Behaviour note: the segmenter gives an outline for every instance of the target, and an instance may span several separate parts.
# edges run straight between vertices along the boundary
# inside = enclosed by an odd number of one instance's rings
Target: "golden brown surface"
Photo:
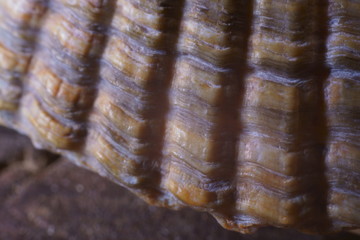
[[[360,2],[353,0],[215,0],[152,0],[90,0],[18,0],[15,5],[11,0],[0,0],[0,122],[28,135],[38,147],[61,153],[78,164],[86,166],[128,188],[150,203],[173,208],[188,206],[211,212],[224,227],[245,232],[269,225],[294,228],[309,232],[327,232],[360,226]]]

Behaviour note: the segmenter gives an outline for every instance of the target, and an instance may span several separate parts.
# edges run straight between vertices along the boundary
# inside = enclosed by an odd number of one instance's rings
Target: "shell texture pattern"
[[[212,213],[223,227],[248,233],[260,226],[292,227],[307,232],[325,232],[360,227],[360,0],[80,0],[0,0],[0,123],[28,135],[38,147],[58,152],[80,165],[90,168],[126,187],[150,203],[173,208],[188,206]]]

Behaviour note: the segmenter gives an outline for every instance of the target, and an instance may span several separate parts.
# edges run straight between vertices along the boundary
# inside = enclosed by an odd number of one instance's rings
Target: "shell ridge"
[[[313,23],[318,20],[317,15],[317,4],[307,0],[299,1],[276,1],[260,0],[255,2],[254,9],[255,16],[253,29],[253,33],[250,39],[250,46],[249,63],[253,70],[246,80],[245,87],[245,99],[242,105],[241,128],[247,132],[240,132],[239,153],[238,162],[256,162],[264,167],[288,176],[289,180],[295,177],[294,185],[286,190],[290,192],[292,188],[301,188],[306,182],[301,181],[304,171],[294,172],[290,165],[294,165],[306,169],[309,165],[319,174],[321,167],[321,156],[322,148],[317,146],[322,143],[317,140],[317,133],[312,126],[312,121],[317,121],[317,111],[320,106],[316,105],[311,111],[303,112],[301,108],[310,104],[319,104],[316,76],[313,72],[315,67],[310,64],[318,60],[318,54],[315,50],[319,41],[317,34],[317,26]],[[237,210],[260,220],[280,226],[300,227],[300,223],[305,224],[317,214],[313,215],[316,209],[316,202],[320,194],[316,193],[316,187],[303,188],[302,192],[298,192],[299,195],[305,194],[306,198],[299,197],[297,201],[284,200],[274,195],[271,190],[265,191],[250,183],[240,181],[238,186],[239,196],[237,204]],[[256,174],[256,167],[247,167],[247,173],[252,179]],[[287,9],[286,14],[279,16],[277,10],[277,4]],[[298,79],[295,85],[282,81],[283,77]],[[267,178],[263,177],[253,181],[266,185]],[[300,165],[306,158],[311,158],[316,164],[305,163]],[[306,26],[306,27],[290,31],[297,24]],[[313,88],[310,92],[305,84],[300,84],[303,80]],[[286,181],[277,187],[286,188]],[[288,146],[281,151],[278,145]],[[268,79],[266,72],[269,72],[272,79]],[[297,54],[303,48],[302,56]],[[292,18],[286,18],[287,14],[291,14]],[[284,46],[284,41],[292,43]],[[319,186],[320,182],[315,182],[314,186]],[[309,209],[302,212],[301,207]],[[272,81],[278,77],[279,81]],[[269,179],[276,179],[275,175]],[[240,168],[237,173],[242,173]],[[307,8],[306,12],[301,10]],[[303,73],[307,73],[306,78]],[[288,141],[289,136],[292,141]]]
[[[331,71],[325,86],[325,92],[326,116],[328,125],[327,131],[329,134],[327,140],[326,165],[326,172],[329,189],[327,200],[327,209],[329,216],[333,223],[337,223],[336,228],[341,228],[352,227],[360,222],[359,201],[360,188],[356,187],[359,182],[359,164],[356,164],[360,158],[359,146],[360,132],[355,128],[352,130],[348,129],[357,125],[360,120],[359,114],[355,113],[360,111],[360,102],[358,98],[360,86],[358,78],[360,55],[358,37],[360,33],[360,29],[357,27],[360,23],[360,18],[357,10],[360,8],[360,3],[353,1],[347,3],[337,0],[330,0],[328,9],[329,25],[329,38],[327,42],[327,47],[328,51],[326,56],[327,64]],[[340,170],[346,168],[352,169],[352,171],[346,171],[346,175],[336,173]],[[348,159],[354,159],[352,164]],[[349,27],[350,22],[355,23]]]
[[[168,87],[172,74],[171,70],[175,56],[173,50],[176,46],[179,24],[183,5],[183,1],[166,1],[168,8],[163,8],[160,2],[148,2],[143,4],[150,7],[145,16],[150,19],[143,19],[144,9],[133,2],[118,0],[114,17],[110,26],[109,39],[103,57],[106,62],[101,65],[100,74],[102,81],[97,99],[95,101],[95,111],[89,119],[95,126],[101,124],[101,118],[113,123],[102,127],[93,127],[91,131],[103,134],[106,138],[96,139],[90,139],[86,148],[90,155],[96,158],[118,182],[125,186],[146,200],[161,205],[168,205],[177,208],[177,201],[161,189],[160,182],[162,160],[161,156],[167,108]],[[150,29],[155,29],[157,34],[149,34],[144,37],[137,31],[139,27],[149,25]],[[125,149],[137,159],[127,159],[120,155],[124,153],[121,149]],[[126,11],[138,12],[140,14],[128,16]],[[116,91],[109,89],[110,85],[116,85]],[[116,78],[111,77],[115,72]],[[159,13],[155,9],[162,9]],[[168,55],[162,54],[167,51]],[[114,143],[119,144],[118,148]],[[117,135],[121,131],[121,136]],[[132,171],[133,167],[136,171]]]
[[[222,1],[218,2],[227,6],[220,16],[212,14],[213,2],[197,1],[187,1],[181,29],[175,75],[171,87],[171,96],[170,100],[171,108],[167,125],[166,145],[164,151],[168,161],[168,173],[163,181],[167,189],[183,202],[190,206],[204,210],[214,208],[223,210],[213,214],[221,224],[226,224],[223,220],[227,217],[233,218],[230,213],[234,206],[234,188],[233,184],[235,159],[235,151],[237,128],[237,108],[239,100],[237,94],[241,88],[241,79],[245,72],[245,67],[247,31],[246,26],[243,22],[247,20],[246,16],[250,5],[249,1]],[[217,32],[216,38],[202,33],[210,23]],[[221,189],[205,187],[208,181],[215,183],[221,183]],[[237,19],[231,24],[219,24],[224,20]],[[223,50],[233,50],[232,54],[224,54]],[[182,115],[191,112],[191,118],[186,118]],[[203,12],[197,12],[197,6],[202,6]],[[214,42],[219,46],[210,50],[209,46],[214,46]],[[233,39],[228,38],[230,33],[235,34]],[[200,166],[210,166],[201,170]],[[190,174],[198,171],[202,174]],[[208,89],[209,96],[204,95]],[[205,122],[207,126],[198,125]],[[196,25],[190,24],[196,21]],[[198,196],[193,195],[196,191]],[[180,96],[190,96],[185,98]]]
[[[93,90],[98,81],[97,73],[99,64],[97,60],[101,55],[104,44],[96,45],[105,41],[104,35],[95,32],[91,30],[91,26],[84,26],[80,28],[70,23],[72,17],[68,14],[70,9],[62,7],[58,9],[53,9],[60,5],[67,4],[60,0],[50,2],[50,11],[48,11],[46,24],[39,43],[43,48],[49,50],[39,52],[30,71],[41,71],[31,75],[29,86],[31,90],[37,92],[38,99],[43,107],[38,109],[43,116],[47,115],[49,117],[42,119],[36,119],[26,113],[23,118],[31,118],[37,132],[30,132],[34,141],[43,142],[40,138],[48,140],[52,149],[56,148],[63,149],[65,151],[76,148],[80,152],[86,140],[86,120],[94,98],[96,97],[96,91]],[[93,75],[89,78],[92,86],[82,85],[82,88],[71,87],[72,82],[67,78],[62,76],[57,67],[60,62],[67,69],[81,70],[83,63],[88,68],[92,68]],[[111,6],[112,0],[101,11],[110,15],[106,16],[99,16],[92,21],[96,22],[103,18],[111,18]],[[68,108],[75,110],[81,108],[82,113],[79,118],[75,115],[66,115],[60,116],[61,111],[66,113]],[[66,56],[62,58],[61,49],[65,49],[69,57],[77,60],[71,62]],[[82,76],[73,76],[74,82],[82,83]],[[66,105],[51,105],[52,102],[61,101],[65,101]],[[61,129],[68,131],[67,135],[58,135],[57,132],[62,131]],[[33,89],[38,81],[43,81],[46,85],[37,85],[37,89]],[[76,5],[73,5],[71,10],[80,13]],[[49,65],[46,63],[49,57],[55,64]],[[35,96],[29,95],[29,101],[35,101]],[[75,45],[84,39],[91,41]],[[85,101],[87,105],[82,105],[80,101]],[[73,123],[79,127],[72,128]],[[91,8],[93,6],[88,5],[83,7]],[[22,112],[29,112],[26,108]],[[54,119],[58,119],[55,126]],[[83,72],[85,76],[89,73]],[[50,41],[54,38],[57,41]],[[87,59],[81,59],[87,56]]]
[[[1,81],[6,81],[10,83],[8,89],[0,91],[0,95],[10,93],[8,97],[0,97],[0,122],[4,121],[4,125],[10,126],[17,123],[18,119],[17,114],[14,115],[14,111],[18,110],[24,94],[24,84],[26,76],[33,60],[33,55],[36,51],[37,45],[36,41],[40,34],[38,27],[39,27],[48,9],[48,0],[40,0],[36,1],[20,1],[17,9],[11,9],[11,1],[3,1],[0,6],[2,10],[7,9],[6,14],[0,17],[1,25],[5,24],[5,26],[0,26],[1,31],[7,31],[7,28],[11,29],[11,25],[19,27],[12,32],[9,32],[11,38],[15,38],[19,35],[24,38],[19,39],[19,46],[13,46],[13,49],[7,47],[3,42],[5,39],[0,38],[0,67]],[[9,78],[2,75],[3,71],[11,73]],[[13,17],[20,19],[20,21],[14,20]],[[13,94],[16,88],[17,94]],[[6,21],[1,18],[7,17]],[[27,32],[22,30],[27,28]],[[22,46],[28,46],[25,48]]]

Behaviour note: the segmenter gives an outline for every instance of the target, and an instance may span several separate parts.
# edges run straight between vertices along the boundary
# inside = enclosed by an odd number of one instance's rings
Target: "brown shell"
[[[0,0],[0,123],[27,134],[38,147],[58,152],[79,164],[92,169],[126,187],[150,203],[173,208],[188,206],[211,212],[225,228],[246,232],[268,225],[294,228],[309,232],[327,232],[360,226],[360,1],[354,0],[93,0]]]

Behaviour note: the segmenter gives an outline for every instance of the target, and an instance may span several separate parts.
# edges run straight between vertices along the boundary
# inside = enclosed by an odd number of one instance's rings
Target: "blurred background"
[[[167,239],[182,240],[200,239],[213,240],[217,239],[262,240],[317,240],[360,239],[359,235],[347,232],[324,236],[306,235],[293,230],[270,228],[264,228],[251,235],[245,235],[223,229],[209,214],[186,209],[175,211],[148,205],[125,189],[87,170],[78,167],[56,155],[47,152],[34,149],[28,139],[11,130],[0,127],[0,239],[91,239],[124,240],[132,239],[141,240],[150,239],[163,240]]]

